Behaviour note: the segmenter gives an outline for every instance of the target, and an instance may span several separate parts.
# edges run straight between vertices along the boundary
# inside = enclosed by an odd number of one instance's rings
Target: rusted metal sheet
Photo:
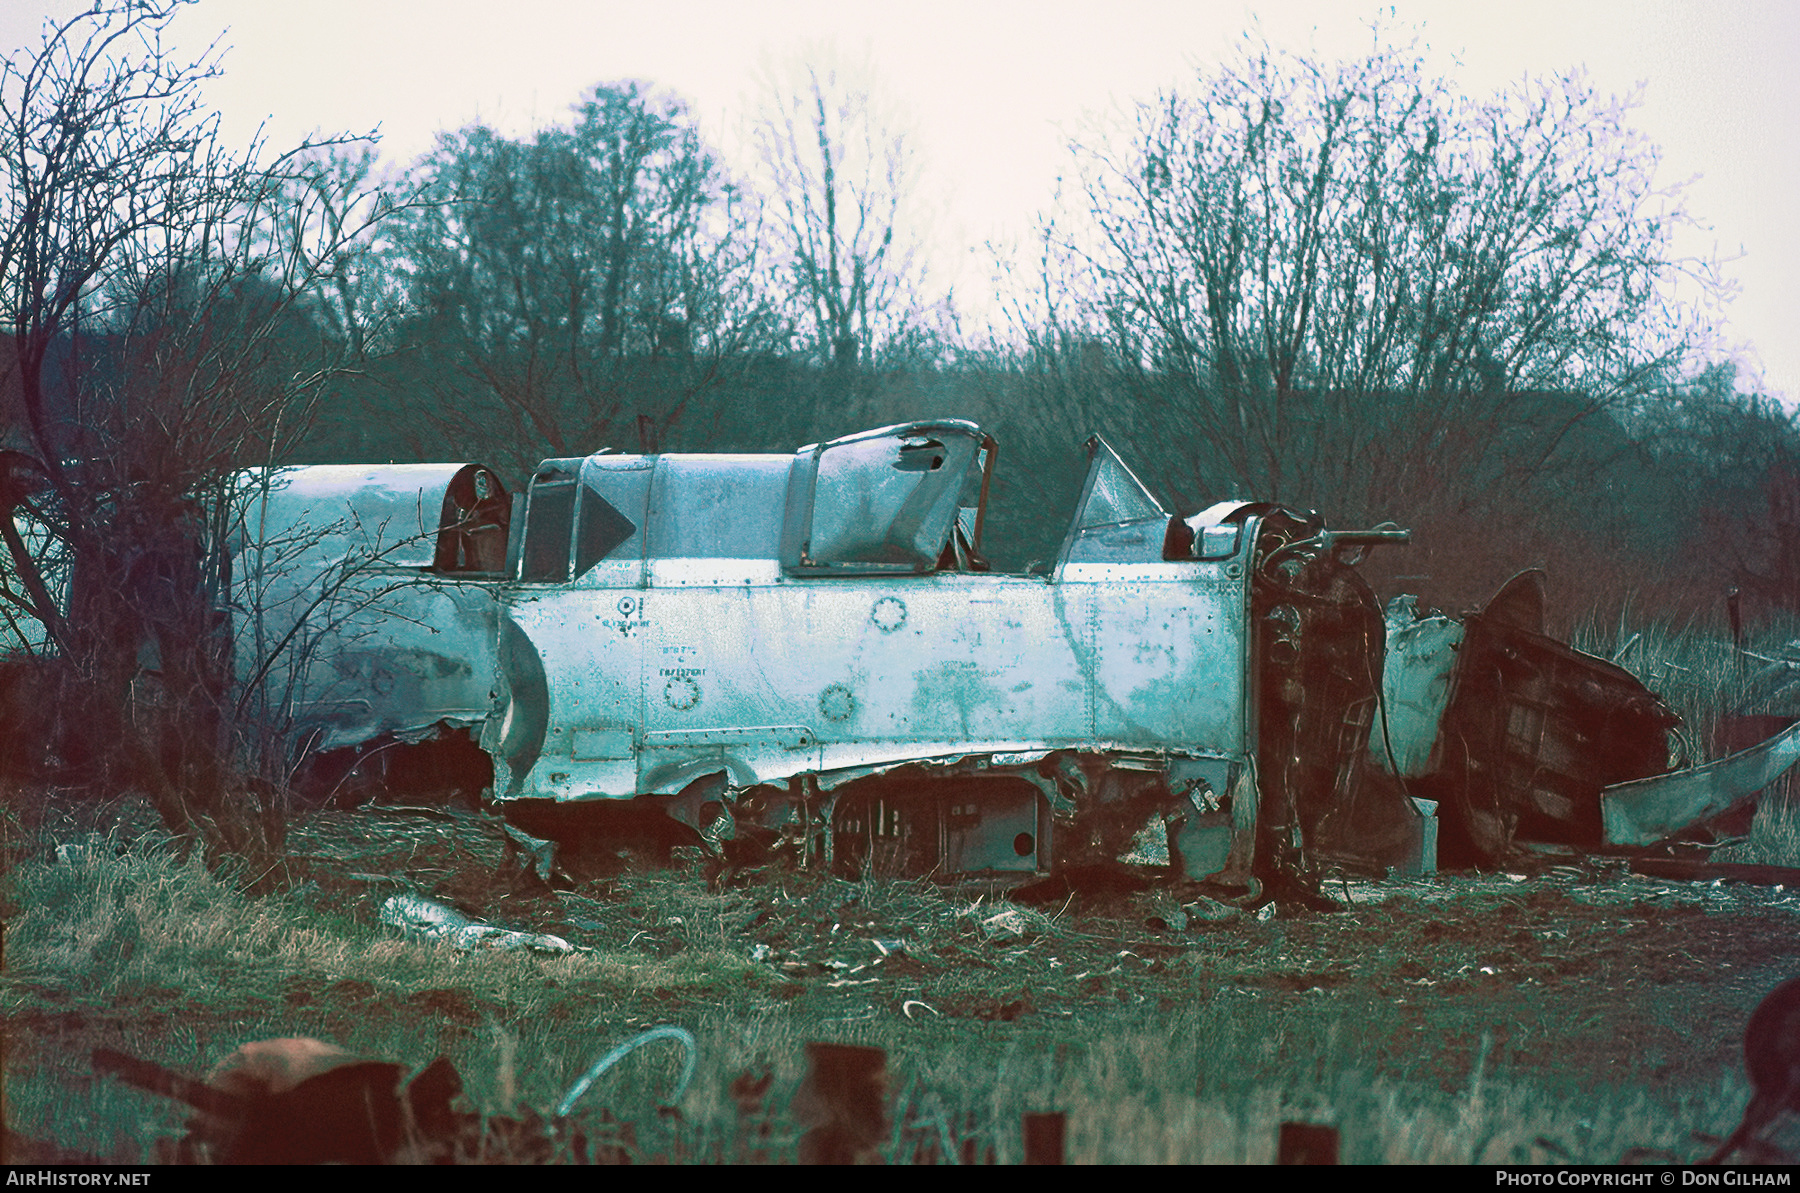
[[[1718,762],[1667,774],[1668,732],[1678,720],[1639,680],[1611,662],[1581,653],[1544,636],[1542,574],[1528,571],[1507,584],[1486,609],[1460,623],[1438,616],[1419,618],[1407,597],[1390,605],[1384,687],[1390,742],[1377,729],[1369,746],[1376,766],[1407,779],[1410,790],[1441,797],[1459,861],[1502,862],[1519,844],[1546,843],[1584,848],[1643,847],[1678,836],[1734,810],[1747,816],[1750,801],[1800,760],[1800,729],[1789,729],[1791,718],[1740,718],[1726,723],[1757,743]],[[1769,677],[1779,680],[1786,669],[1776,660]]]
[[[1383,678],[1383,709],[1372,728],[1369,750],[1377,767],[1405,778],[1419,778],[1431,772],[1438,762],[1440,730],[1464,633],[1464,625],[1440,614],[1418,615],[1415,597],[1401,596],[1390,603],[1385,615],[1385,662]]]
[[[1469,615],[1441,735],[1443,763],[1435,775],[1478,861],[1496,862],[1508,855],[1517,839],[1595,848],[1604,843],[1600,790],[1614,784],[1661,774],[1668,768],[1668,732],[1679,720],[1636,678],[1612,663],[1578,651],[1543,635],[1543,575],[1533,570],[1511,580],[1481,613]]]
[[[1722,814],[1774,783],[1800,760],[1800,725],[1795,725],[1756,746],[1699,767],[1608,786],[1600,795],[1606,844],[1618,846],[1649,846]]]
[[[380,921],[413,938],[447,943],[456,949],[466,951],[530,951],[550,955],[567,955],[578,950],[564,938],[549,934],[528,933],[477,922],[453,908],[411,892],[403,892],[391,896],[383,902],[378,914]]]

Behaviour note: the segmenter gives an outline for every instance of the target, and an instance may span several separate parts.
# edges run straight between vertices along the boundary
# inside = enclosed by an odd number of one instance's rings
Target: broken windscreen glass
[[[1155,498],[1108,445],[1096,435],[1094,439],[1085,501],[1079,513],[1078,525],[1083,529],[1112,524],[1152,519],[1166,519],[1167,515]]]
[[[1096,436],[1089,440],[1090,465],[1081,500],[1064,546],[1066,562],[1125,562],[1159,560],[1168,513],[1104,440]]]

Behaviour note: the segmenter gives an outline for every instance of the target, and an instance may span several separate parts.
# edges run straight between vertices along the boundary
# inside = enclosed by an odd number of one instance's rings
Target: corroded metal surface
[[[1431,772],[1436,766],[1439,733],[1464,632],[1462,624],[1440,614],[1418,616],[1415,597],[1400,597],[1390,604],[1385,617],[1386,641],[1382,716],[1376,720],[1371,735],[1369,751],[1376,766],[1405,778],[1418,778]]]
[[[738,789],[816,774],[823,790],[897,764],[1076,749],[1245,760],[1249,751],[1247,601],[1251,535],[1238,536],[1234,552],[1210,560],[1162,560],[1165,513],[1102,443],[1058,571],[1049,578],[966,570],[976,557],[990,445],[971,424],[945,422],[892,428],[802,449],[792,457],[595,457],[580,465],[581,484],[634,524],[605,557],[588,564],[571,583],[513,585],[503,600],[516,647],[506,655],[509,727],[541,723],[543,731],[491,738],[513,781],[502,795],[570,800],[676,793],[699,777],[722,771]]]
[[[233,544],[234,664],[240,680],[268,698],[272,718],[318,750],[358,744],[384,734],[415,736],[439,724],[478,725],[491,713],[498,621],[495,584],[477,579],[480,564],[504,562],[503,488],[484,470],[471,465],[301,466],[241,476],[242,512]]]
[[[1750,756],[1687,775],[1662,775],[1672,713],[1629,672],[1544,637],[1542,576],[1527,572],[1465,621],[1418,615],[1410,597],[1382,612],[1356,566],[1369,546],[1407,541],[1402,529],[1329,530],[1318,516],[1268,503],[1226,502],[1174,519],[1102,439],[1088,441],[1089,469],[1054,566],[1042,574],[993,573],[981,545],[998,445],[972,422],[932,419],[869,431],[779,454],[598,455],[543,460],[517,500],[476,464],[303,466],[241,475],[231,547],[233,655],[242,693],[304,752],[373,750],[435,738],[466,753],[497,799],[549,829],[571,808],[618,827],[645,813],[677,822],[719,852],[743,830],[848,871],[1021,874],[1122,859],[1250,885],[1318,874],[1326,864],[1414,873],[1431,868],[1441,815],[1448,853],[1492,863],[1532,840],[1588,848],[1666,838],[1754,791],[1800,752],[1789,733]]]
[[[1511,849],[1515,838],[1592,849],[1604,844],[1600,791],[1610,785],[1660,774],[1668,769],[1668,732],[1680,719],[1638,679],[1613,663],[1576,650],[1543,634],[1543,573],[1529,570],[1506,584],[1481,613],[1468,616],[1451,698],[1442,723],[1446,759],[1442,771],[1466,821],[1478,859],[1499,862]]]
[[[763,832],[822,831],[828,861],[927,872],[1036,872],[1068,859],[1156,858],[1196,877],[1306,868],[1304,837],[1328,822],[1340,849],[1376,803],[1394,814],[1380,831],[1417,854],[1414,805],[1385,788],[1354,799],[1381,676],[1380,613],[1345,552],[1406,537],[1395,529],[1345,535],[1278,506],[1230,503],[1174,520],[1102,440],[1089,441],[1089,471],[1055,567],[1048,575],[992,573],[980,545],[997,445],[972,423],[942,419],[880,429],[778,455],[602,455],[544,461],[513,518],[469,493],[469,465],[288,470],[253,504],[240,555],[239,674],[257,658],[316,748],[476,722],[494,765],[494,796],[524,808],[650,802],[715,845],[735,837],[733,807]],[[499,521],[512,531],[501,575],[492,546]]]
[[[697,775],[724,768],[739,787],[813,771],[831,775],[911,760],[1064,748],[1163,750],[1189,742],[1240,758],[1246,743],[1244,587],[1213,563],[1154,564],[1118,569],[1109,583],[986,574],[921,576],[889,581],[793,581],[771,567],[759,582],[646,586],[595,607],[594,593],[509,594],[506,613],[534,647],[548,680],[548,729],[541,756],[512,795],[613,796],[676,791]]]

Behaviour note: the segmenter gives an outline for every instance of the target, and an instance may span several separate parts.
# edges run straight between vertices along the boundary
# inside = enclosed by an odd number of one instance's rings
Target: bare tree
[[[1668,236],[1681,217],[1674,192],[1655,181],[1656,154],[1627,125],[1632,100],[1604,100],[1578,75],[1525,82],[1493,98],[1473,102],[1423,74],[1414,48],[1390,44],[1380,32],[1371,54],[1354,62],[1327,63],[1251,43],[1240,59],[1136,108],[1123,134],[1075,142],[1083,206],[1045,228],[1050,270],[1038,345],[1103,343],[1146,441],[1179,444],[1185,462],[1168,461],[1170,486],[1195,496],[1229,492],[1331,507],[1353,517],[1403,511],[1435,500],[1481,501],[1544,475],[1614,408],[1664,381],[1686,351],[1694,326],[1662,287],[1679,270]]]
[[[73,562],[67,610],[41,578],[39,557],[16,533],[6,537],[12,571],[57,654],[62,758],[98,781],[138,783],[155,798],[172,828],[205,833],[211,845],[266,856],[269,824],[227,798],[243,776],[238,728],[223,716],[230,676],[217,623],[224,585],[216,530],[228,516],[226,479],[234,469],[266,464],[306,429],[318,389],[343,362],[346,339],[321,322],[320,288],[387,205],[321,165],[332,143],[310,144],[264,163],[261,144],[231,154],[199,101],[199,84],[219,71],[215,52],[182,62],[162,42],[180,2],[117,0],[45,28],[42,46],[0,64],[0,295],[14,350],[1,433],[10,449],[4,525],[23,508]]]
[[[904,346],[920,324],[924,279],[916,219],[915,166],[905,131],[883,110],[868,69],[838,66],[827,51],[815,50],[811,60],[782,73],[770,71],[765,80],[765,108],[753,131],[773,210],[772,227],[790,310],[801,337],[815,359],[842,367],[871,363],[888,348]]]

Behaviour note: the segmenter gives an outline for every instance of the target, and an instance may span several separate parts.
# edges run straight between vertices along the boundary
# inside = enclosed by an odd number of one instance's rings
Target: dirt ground
[[[1705,1082],[1741,1065],[1741,1028],[1756,1003],[1778,982],[1799,972],[1800,890],[1742,883],[1670,881],[1634,875],[1622,858],[1549,859],[1501,873],[1325,883],[1339,910],[1327,913],[1278,904],[1256,915],[1211,898],[1203,886],[1166,880],[1154,870],[1126,870],[1007,890],[971,885],[848,883],[772,866],[708,885],[698,850],[660,870],[627,853],[586,881],[539,882],[489,819],[426,812],[319,813],[291,842],[305,877],[348,913],[366,915],[376,893],[395,878],[491,923],[563,936],[578,945],[659,956],[687,946],[664,912],[686,900],[708,905],[723,938],[778,977],[781,992],[891,1005],[917,999],[945,1018],[1075,1017],[1090,1008],[1146,1003],[1165,1006],[1195,987],[1276,994],[1354,1022],[1391,1024],[1391,1035],[1373,1043],[1378,1066],[1416,1072],[1421,1034],[1434,1041],[1445,1082],[1466,1079],[1468,1055],[1487,1034],[1496,1062],[1649,1084]],[[593,858],[565,858],[576,877],[595,869]]]
[[[1076,882],[1010,890],[922,883],[852,883],[776,866],[718,877],[695,851],[658,868],[631,854],[566,858],[548,883],[491,817],[431,809],[315,813],[291,829],[289,889],[326,915],[372,925],[386,895],[409,889],[495,925],[554,935],[603,955],[675,963],[685,954],[733,955],[750,964],[737,988],[646,984],[595,1009],[591,991],[535,991],[533,1014],[593,1018],[593,1038],[718,1011],[721,1001],[798,1008],[823,1025],[884,1019],[952,1041],[991,1031],[1042,1042],[1083,1040],[1121,1023],[1155,1025],[1199,1003],[1264,1024],[1297,1042],[1330,1040],[1337,1064],[1394,1080],[1463,1089],[1477,1066],[1557,1088],[1622,1087],[1675,1095],[1728,1087],[1742,1069],[1742,1028],[1758,1000],[1796,970],[1800,891],[1765,885],[1668,881],[1636,875],[1620,859],[1562,858],[1505,873],[1326,883],[1335,912],[1280,905],[1248,913],[1153,871],[1083,874]],[[293,1024],[284,1031],[348,1034],[372,1016],[424,1018],[470,1038],[508,1010],[468,989],[386,990],[363,980],[288,985],[278,997],[145,998],[135,1005],[56,1007],[57,995],[22,999],[7,1016],[10,1070],[144,1037],[145,1019],[216,1016],[222,1034],[249,1018]]]

